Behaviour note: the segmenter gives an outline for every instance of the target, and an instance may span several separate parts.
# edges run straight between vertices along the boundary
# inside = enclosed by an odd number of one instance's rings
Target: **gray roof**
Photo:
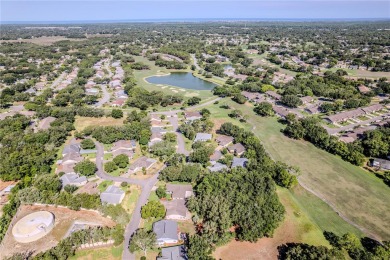
[[[183,199],[188,197],[192,195],[193,191],[193,189],[191,185],[177,184],[167,184],[166,187],[167,191],[171,193],[172,194],[172,198],[178,198]]]
[[[234,167],[245,167],[247,162],[248,162],[248,159],[246,158],[242,158],[234,157],[233,160],[232,167],[231,165],[232,169]]]
[[[154,133],[163,133],[167,132],[167,130],[163,128],[159,127],[151,127],[151,132]]]
[[[197,133],[194,142],[199,141],[207,141],[212,139],[212,135],[207,133]]]
[[[100,197],[101,201],[110,204],[120,204],[124,196],[125,192],[116,186],[110,185],[106,190],[100,194]]]
[[[172,247],[166,247],[161,249],[161,257],[158,257],[157,260],[186,260],[188,259],[186,255],[184,246],[176,246]]]
[[[380,167],[382,169],[386,170],[390,170],[390,161],[388,160],[378,158],[374,158],[373,160],[373,164],[372,166]]]
[[[79,176],[78,174],[72,173],[67,173],[69,174],[64,174],[64,175],[60,177],[60,179],[62,182],[62,186],[64,187],[67,185],[80,185],[84,182],[87,182],[87,178],[84,176]]]
[[[163,203],[166,209],[166,218],[170,218],[173,216],[180,216],[183,218],[187,218],[187,208],[185,204],[185,200],[183,199],[172,199],[174,200],[164,201]]]
[[[170,220],[161,220],[154,223],[153,224],[153,232],[156,233],[156,238],[157,240],[162,239],[174,239],[178,240],[178,226],[177,222]]]
[[[229,168],[225,165],[217,162],[217,163],[214,164],[214,165],[207,167],[211,172],[215,172],[220,171],[224,169],[228,169]]]
[[[63,150],[62,154],[64,155],[70,153],[78,153],[80,152],[80,148],[79,144],[68,144],[70,145],[66,145]]]

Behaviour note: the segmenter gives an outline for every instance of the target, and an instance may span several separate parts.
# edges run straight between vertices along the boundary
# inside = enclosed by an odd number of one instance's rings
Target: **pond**
[[[196,77],[191,74],[193,73],[187,72],[174,72],[170,74],[162,76],[153,76],[146,78],[147,83],[160,84],[174,86],[188,89],[199,90],[209,90],[213,89],[216,85],[217,84],[212,83]]]

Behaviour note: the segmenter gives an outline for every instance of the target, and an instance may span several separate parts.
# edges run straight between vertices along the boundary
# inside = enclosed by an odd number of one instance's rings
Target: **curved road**
[[[138,200],[130,221],[125,229],[124,240],[123,244],[124,248],[123,252],[122,259],[131,260],[135,260],[135,255],[128,250],[128,246],[132,235],[138,228],[140,223],[141,217],[141,207],[146,204],[153,186],[157,183],[159,174],[159,172],[149,179],[141,180],[134,179],[122,177],[117,177],[109,175],[104,172],[103,164],[104,156],[104,146],[95,140],[95,144],[97,152],[96,156],[97,174],[101,179],[114,181],[117,182],[124,182],[141,186],[142,191]]]

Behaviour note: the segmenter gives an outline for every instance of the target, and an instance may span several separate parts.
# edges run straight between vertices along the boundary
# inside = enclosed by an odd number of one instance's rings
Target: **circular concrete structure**
[[[30,214],[24,217],[17,222],[13,227],[12,232],[14,239],[18,242],[23,243],[27,243],[35,241],[45,236],[51,231],[54,226],[55,221],[54,216],[51,212],[45,211],[39,211]]]

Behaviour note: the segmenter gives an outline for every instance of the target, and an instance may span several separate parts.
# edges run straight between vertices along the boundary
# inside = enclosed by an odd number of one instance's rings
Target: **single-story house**
[[[362,110],[367,114],[382,110],[384,107],[383,105],[379,104],[375,104],[367,107],[363,107]]]
[[[282,107],[277,106],[273,106],[273,109],[276,114],[282,118],[284,118],[291,112],[287,109]]]
[[[193,189],[191,185],[175,184],[167,184],[166,187],[167,192],[171,194],[173,200],[174,199],[179,199],[183,200],[189,197],[193,194]]]
[[[316,114],[320,113],[319,106],[317,105],[313,105],[315,106],[306,107],[305,110],[306,111],[311,114]]]
[[[39,121],[37,128],[37,130],[46,130],[50,128],[50,124],[56,120],[56,118],[54,117],[49,116],[49,117],[44,118]]]
[[[190,219],[190,214],[185,204],[185,200],[176,199],[172,199],[174,200],[163,201],[163,203],[166,209],[166,214],[165,218],[167,219],[180,220],[186,220]]]
[[[233,137],[224,135],[220,135],[215,139],[219,146],[224,147],[226,147],[232,143],[234,139]]]
[[[139,171],[143,169],[144,168],[147,170],[151,168],[157,161],[157,160],[150,158],[149,158],[145,156],[141,156],[143,157],[138,158],[135,162],[130,165],[128,173],[134,173]]]
[[[216,150],[214,152],[210,157],[210,161],[215,162],[222,158],[223,156],[224,155],[220,152],[222,151]]]
[[[377,158],[375,158],[371,160],[371,163],[370,161],[372,167],[376,167],[383,170],[390,170],[390,160],[388,160]]]
[[[75,173],[68,173],[61,176],[60,179],[62,183],[62,187],[64,187],[68,185],[74,185],[79,187],[84,185],[87,183],[87,179],[85,176],[81,176]]]
[[[186,254],[186,251],[184,246],[180,245],[180,246],[169,247],[165,247],[161,249],[161,256],[156,258],[158,259],[156,260],[187,260],[188,258]]]
[[[197,111],[188,111],[184,112],[185,119],[189,121],[198,120],[196,119],[201,119],[202,117],[201,113]]]
[[[168,131],[167,130],[161,127],[151,127],[151,132],[154,133],[159,133],[164,134]]]
[[[326,117],[325,120],[326,118],[329,122],[334,123],[345,121],[349,119],[361,116],[365,114],[365,113],[362,109],[358,108],[360,109],[356,109],[348,111],[342,112]]]
[[[369,93],[371,90],[371,89],[364,85],[359,85],[358,88],[359,92],[363,94]]]
[[[60,164],[63,165],[71,164],[75,164],[79,162],[83,161],[83,157],[79,154],[81,153],[72,152],[70,153],[65,154],[63,158],[61,159]]]
[[[195,138],[194,142],[201,141],[208,141],[212,139],[212,135],[207,133],[197,133]]]
[[[304,96],[306,97],[302,97],[300,98],[302,102],[304,105],[310,103],[314,101],[314,98],[310,96]]]
[[[120,188],[113,185],[110,185],[106,190],[100,194],[100,198],[102,203],[113,204],[113,205],[120,204],[125,196],[125,192],[121,189]]]
[[[207,167],[211,172],[216,172],[226,169],[228,169],[228,167],[224,164],[217,162],[212,165]]]
[[[240,143],[238,143],[228,146],[228,148],[229,152],[237,155],[240,156],[246,151],[245,147]]]
[[[78,153],[80,152],[80,148],[79,144],[68,144],[70,145],[66,145],[63,150],[62,155],[63,156],[64,156],[69,153]]]
[[[111,150],[112,152],[117,150],[120,149],[133,150],[133,152],[136,148],[136,144],[137,145],[135,140],[120,140],[116,142],[114,142],[112,147]]]
[[[87,88],[86,90],[86,94],[89,95],[97,95],[99,93],[99,89],[95,88]]]
[[[241,158],[235,157],[234,156],[233,161],[231,168],[238,167],[245,167],[248,161],[248,159],[246,158]]]
[[[265,94],[272,98],[276,100],[281,100],[281,97],[283,97],[274,91],[268,90],[270,91],[266,91]]]
[[[156,235],[156,241],[157,245],[171,244],[178,243],[179,239],[178,230],[178,226],[177,222],[170,220],[161,220],[154,223],[153,224],[153,231]]]
[[[117,99],[112,102],[111,101],[111,106],[116,107],[122,107],[125,103],[127,99],[125,98],[117,98]]]

